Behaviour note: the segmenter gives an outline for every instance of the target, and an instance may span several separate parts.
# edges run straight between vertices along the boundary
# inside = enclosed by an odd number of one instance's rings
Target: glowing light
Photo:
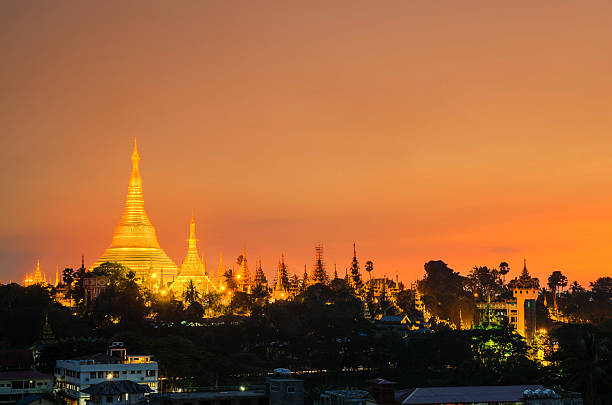
[[[106,376],[106,380],[107,379],[109,380],[113,378],[113,374],[112,373],[108,373]]]
[[[155,274],[154,272],[152,275],[152,278],[156,278],[157,276],[156,272]]]
[[[132,163],[132,169],[129,181],[127,198],[125,204],[125,209],[119,223],[115,229],[111,245],[97,261],[90,268],[96,267],[105,262],[116,262],[128,267],[136,273],[149,275],[155,271],[163,271],[160,277],[173,278],[178,272],[178,268],[161,247],[157,239],[156,232],[145,211],[141,176],[139,169],[140,157],[137,150],[136,140],[134,143],[134,149],[131,157]]]
[[[240,386],[240,391],[245,391],[246,388],[244,386]]]

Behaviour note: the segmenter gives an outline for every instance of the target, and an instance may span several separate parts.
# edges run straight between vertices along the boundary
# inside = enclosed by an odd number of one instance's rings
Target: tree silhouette
[[[192,304],[198,301],[200,297],[200,294],[193,280],[189,280],[187,284],[184,292],[183,295],[184,300],[191,305]]]
[[[507,262],[503,261],[499,264],[499,273],[502,277],[503,279],[504,284],[505,282],[505,277],[508,273],[510,269],[510,268]]]
[[[371,274],[374,268],[373,262],[369,260],[365,263],[365,267],[364,267],[366,271],[367,271],[369,275],[369,279],[371,280]]]

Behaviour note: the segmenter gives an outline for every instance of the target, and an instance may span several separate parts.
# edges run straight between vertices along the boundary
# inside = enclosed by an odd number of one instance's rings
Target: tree
[[[477,295],[483,298],[489,295],[496,295],[502,292],[502,281],[500,277],[500,274],[497,269],[490,269],[485,266],[480,267],[475,265],[470,272],[467,278],[467,284],[473,294]]]
[[[374,268],[373,262],[369,260],[365,263],[365,267],[364,267],[366,271],[367,271],[369,275],[369,279],[371,280],[371,274]]]
[[[574,281],[570,286],[570,290],[572,294],[576,294],[580,293],[585,292],[585,289],[576,281]]]
[[[193,280],[189,280],[186,286],[185,290],[183,294],[184,300],[190,305],[198,301],[200,297],[200,294]]]
[[[608,297],[612,297],[612,277],[599,277],[595,282],[591,282],[590,285],[593,292],[597,294],[607,295]]]
[[[75,277],[74,271],[72,268],[68,267],[63,270],[62,275],[62,279],[64,283],[67,286],[68,290],[68,295],[71,296],[72,285],[75,279],[74,275]]]
[[[228,269],[224,272],[223,277],[224,277],[226,281],[225,283],[228,289],[231,290],[235,290],[238,288],[238,284],[234,275],[234,273],[232,269]]]
[[[507,262],[503,261],[499,264],[499,273],[502,277],[503,279],[504,284],[505,282],[505,277],[508,273],[510,269],[510,268]]]
[[[565,287],[567,284],[567,277],[560,272],[562,271],[556,270],[549,276],[548,281],[548,285],[553,293],[553,299],[554,305],[553,303],[554,308],[557,308],[557,291],[558,287]]]
[[[559,344],[559,350],[552,355],[552,360],[557,366],[557,370],[563,370],[561,377],[563,381],[571,389],[575,389],[583,392],[585,404],[597,405],[603,404],[602,391],[611,387],[612,366],[611,365],[612,343],[609,338],[603,336],[599,330],[591,326],[575,325],[567,325],[554,332]]]

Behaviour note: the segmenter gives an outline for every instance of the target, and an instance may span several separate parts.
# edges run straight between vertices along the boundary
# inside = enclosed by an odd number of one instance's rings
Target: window
[[[120,372],[116,371],[111,372],[113,373],[113,378],[117,378],[119,377],[119,373]]]
[[[274,392],[278,392],[279,390],[278,386],[276,385],[271,385],[270,387],[270,391]]]
[[[122,374],[127,374],[127,371],[122,371]]]
[[[96,372],[90,372],[90,377],[91,379],[95,379],[96,377]]]
[[[130,373],[131,374],[135,374],[135,370],[131,370]]]
[[[287,386],[287,393],[293,394],[297,391],[296,390],[295,386]]]
[[[147,377],[155,377],[156,375],[156,370],[147,370],[146,373]]]
[[[104,377],[104,372],[102,371],[98,371],[97,374],[97,378],[104,378],[105,376]]]
[[[23,389],[24,387],[24,382],[22,381],[12,381],[12,389]]]
[[[113,401],[113,396],[107,396],[106,398],[106,402],[108,403],[112,403]]]

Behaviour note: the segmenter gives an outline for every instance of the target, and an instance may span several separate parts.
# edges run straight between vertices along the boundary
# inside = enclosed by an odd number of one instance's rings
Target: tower
[[[288,298],[289,294],[289,282],[287,270],[286,265],[284,261],[284,255],[282,255],[281,260],[279,260],[277,273],[276,282],[272,295],[273,300],[283,300]]]
[[[203,263],[198,253],[198,240],[196,237],[195,220],[192,213],[189,228],[189,237],[186,241],[188,242],[188,248],[186,256],[182,263],[180,271],[174,282],[172,284],[171,288],[177,296],[182,296],[190,281],[197,287],[200,292],[205,292],[216,291],[216,289],[206,274]]]
[[[539,292],[539,284],[538,280],[530,276],[526,266],[526,260],[524,260],[524,266],[520,277],[514,285],[513,292],[513,296],[516,301],[516,331],[530,343],[535,338],[536,326],[536,304]],[[512,313],[511,320],[512,322]]]
[[[40,267],[40,262],[41,261],[37,260],[36,269],[34,273],[26,273],[26,278],[25,276],[24,284],[26,287],[34,285],[42,284],[46,284],[46,279],[45,275],[41,272]]]
[[[351,263],[350,272],[350,278],[351,284],[355,290],[358,294],[363,288],[363,283],[361,279],[359,263],[358,262],[356,254],[356,246],[353,242],[353,258]]]
[[[242,260],[240,264],[239,283],[240,289],[244,292],[250,293],[251,285],[251,279],[246,256],[246,250],[243,248]]]
[[[256,265],[256,270],[254,280],[255,285],[263,287],[267,290],[268,286],[267,279],[264,272],[263,271],[261,263],[261,260],[259,260]]]
[[[137,148],[136,138],[134,141],[134,146],[131,158],[132,166],[124,212],[119,223],[115,229],[110,247],[104,253],[89,269],[94,268],[105,262],[114,262],[119,263],[131,269],[142,279],[151,277],[150,271],[164,277],[168,280],[173,280],[178,272],[178,268],[161,247],[158,242],[155,229],[151,223],[145,211],[141,176],[139,169],[140,157]]]
[[[323,245],[319,243],[315,246],[315,250],[316,254],[315,257],[315,261],[312,278],[313,283],[320,283],[327,284],[328,278],[323,260]]]

